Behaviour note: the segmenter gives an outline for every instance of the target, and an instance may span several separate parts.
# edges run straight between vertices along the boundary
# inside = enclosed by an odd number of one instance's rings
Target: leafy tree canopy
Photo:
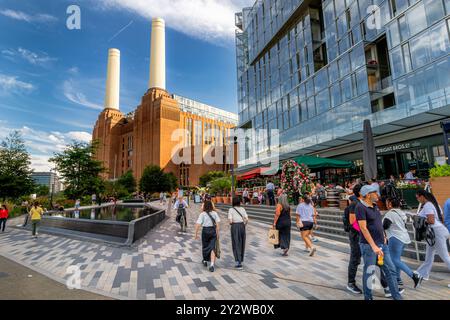
[[[0,198],[4,199],[16,199],[22,196],[32,194],[34,187],[34,182],[31,177],[32,171],[31,166],[30,156],[26,149],[23,139],[18,131],[11,132],[0,145]]]
[[[164,173],[162,169],[158,166],[154,165],[151,165],[145,168],[141,178],[139,184],[140,191],[151,194],[161,192],[161,191],[168,192],[172,191],[176,186],[176,176],[172,173]]]
[[[200,186],[205,187],[213,180],[219,178],[225,177],[226,175],[224,172],[220,171],[211,171],[203,175],[199,178],[199,182]]]
[[[136,184],[137,186],[136,179],[135,179],[131,170],[129,170],[121,176],[118,180],[119,185],[126,189],[129,194],[130,194],[136,191]]]
[[[104,183],[100,176],[101,173],[105,171],[102,162],[96,160],[92,157],[97,147],[97,143],[72,142],[63,152],[55,154],[49,161],[55,163],[57,170],[65,180],[65,187],[64,194],[70,199],[75,199],[94,194],[99,194],[104,188]]]

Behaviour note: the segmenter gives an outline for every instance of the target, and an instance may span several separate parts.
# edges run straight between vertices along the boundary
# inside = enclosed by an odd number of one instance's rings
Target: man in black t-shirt
[[[364,261],[363,287],[365,300],[373,300],[372,291],[377,261],[381,256],[383,259],[383,264],[379,265],[384,275],[393,299],[398,300],[402,300],[398,287],[395,275],[396,271],[395,267],[391,260],[384,232],[381,213],[376,205],[378,198],[378,189],[370,185],[366,185],[361,188],[360,193],[362,197],[361,201],[357,205],[355,209],[356,217],[361,230],[360,243],[361,251]]]
[[[358,183],[353,189],[353,193],[354,195],[350,197],[350,203],[347,209],[348,213],[348,217],[344,217],[346,218],[349,224],[348,231],[349,235],[350,251],[350,258],[348,268],[348,280],[347,289],[351,292],[357,294],[363,294],[362,290],[356,285],[356,276],[358,268],[361,262],[360,238],[359,231],[353,225],[356,219],[355,214],[355,210],[360,198],[360,191],[362,186]]]

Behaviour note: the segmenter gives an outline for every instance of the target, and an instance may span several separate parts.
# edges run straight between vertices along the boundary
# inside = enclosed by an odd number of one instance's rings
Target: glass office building
[[[262,139],[251,136],[246,143],[240,143],[239,156],[240,171],[259,166],[250,155],[277,151],[282,160],[305,154],[312,154],[354,161],[357,166],[361,164],[363,119],[370,119],[376,139],[381,175],[404,172],[411,163],[427,168],[435,161],[442,161],[442,142],[439,135],[439,122],[450,116],[450,0],[257,0],[254,6],[236,14],[236,42],[238,85],[239,127],[253,133],[250,129],[267,130],[268,134]],[[279,139],[273,139],[270,129],[279,129]],[[398,143],[411,148],[395,148]],[[388,172],[387,166],[395,166],[393,172]]]
[[[48,187],[50,192],[53,190],[54,193],[59,193],[57,192],[63,191],[63,185],[60,180],[56,173],[52,172],[33,172],[31,176],[31,177],[37,185],[47,186]]]

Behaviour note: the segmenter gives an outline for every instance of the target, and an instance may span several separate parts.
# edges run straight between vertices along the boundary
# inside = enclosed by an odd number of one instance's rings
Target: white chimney
[[[153,88],[157,88],[161,89],[166,90],[165,57],[165,21],[160,18],[154,18],[152,21],[151,44],[150,63],[150,72],[149,89]]]
[[[109,49],[108,59],[107,74],[106,87],[106,91],[104,107],[119,110],[120,92],[120,51],[117,49]]]

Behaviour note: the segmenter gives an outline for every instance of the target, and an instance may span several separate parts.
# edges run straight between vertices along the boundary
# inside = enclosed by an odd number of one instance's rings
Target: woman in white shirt
[[[235,196],[232,200],[233,207],[229,209],[228,214],[228,219],[230,223],[231,227],[231,233],[232,247],[235,260],[236,263],[235,268],[238,269],[242,269],[242,264],[244,260],[245,245],[246,239],[246,229],[245,227],[248,222],[248,216],[245,209],[240,206],[240,202],[239,197]]]
[[[206,201],[203,206],[203,211],[200,215],[196,223],[195,232],[195,240],[198,240],[198,234],[201,227],[202,227],[202,242],[203,264],[207,268],[209,262],[209,271],[214,272],[215,270],[214,264],[216,259],[216,241],[218,241],[219,235],[219,227],[220,219],[217,213],[213,209],[213,205],[211,201]]]
[[[436,252],[446,264],[448,269],[450,270],[450,257],[447,248],[447,240],[449,237],[449,232],[442,222],[444,222],[442,210],[434,196],[430,193],[424,190],[419,190],[416,194],[416,198],[423,206],[422,210],[419,212],[419,216],[426,218],[428,223],[433,229],[435,233],[435,242],[434,246],[430,246],[427,242],[426,249],[426,255],[425,262],[417,269],[417,273],[424,279],[428,280]]]
[[[313,205],[311,199],[307,196],[303,196],[302,201],[298,206],[296,212],[297,213],[296,222],[297,228],[300,230],[302,239],[304,240],[306,248],[308,251],[310,256],[314,256],[316,249],[312,243],[310,236],[313,228],[316,222],[316,210]]]
[[[403,283],[401,277],[401,271],[405,272],[414,282],[414,288],[417,288],[420,282],[420,275],[412,271],[401,259],[405,246],[411,243],[410,237],[406,227],[407,217],[405,213],[400,208],[400,200],[393,198],[387,198],[387,207],[389,210],[384,216],[383,221],[383,225],[388,241],[389,252],[393,263],[396,269],[395,272],[399,288],[403,287]]]

